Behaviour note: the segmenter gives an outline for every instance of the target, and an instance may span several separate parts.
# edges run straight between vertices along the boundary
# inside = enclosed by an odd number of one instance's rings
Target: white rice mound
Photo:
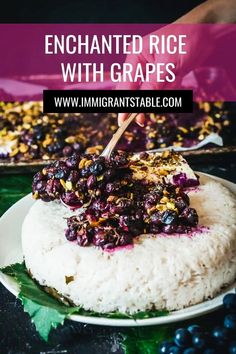
[[[59,203],[54,202],[48,203],[38,201],[32,206],[23,223],[22,236],[23,253],[27,267],[39,283],[54,288],[61,294],[71,299],[75,305],[80,305],[85,309],[103,313],[116,311],[133,313],[150,309],[159,309],[177,310],[203,301],[216,295],[221,288],[233,282],[236,277],[236,200],[234,195],[227,189],[219,183],[209,178],[203,177],[201,181],[201,186],[196,190],[189,193],[192,207],[197,209],[199,216],[199,224],[210,229],[197,231],[192,237],[183,235],[179,236],[168,235],[150,236],[142,236],[138,239],[133,248],[126,248],[110,253],[95,247],[80,247],[76,243],[67,241],[64,235],[66,218],[73,213]],[[66,284],[66,277],[72,276],[74,280]]]

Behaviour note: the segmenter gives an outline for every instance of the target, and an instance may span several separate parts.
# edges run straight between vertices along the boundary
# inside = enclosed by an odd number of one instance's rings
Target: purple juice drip
[[[199,185],[199,179],[197,178],[195,179],[191,178],[187,178],[187,174],[182,172],[178,174],[174,176],[173,175],[173,180],[174,184],[178,186],[183,188],[184,187],[186,188],[190,187],[194,187]]]
[[[134,244],[127,244],[129,245],[120,246],[112,248],[109,248],[103,249],[103,251],[109,253],[113,253],[117,251],[130,250],[134,248]]]
[[[202,225],[203,226],[199,226],[193,227],[187,232],[181,233],[175,233],[169,234],[162,232],[160,234],[156,234],[155,236],[159,236],[164,237],[168,236],[173,237],[177,237],[186,236],[190,238],[194,237],[205,232],[209,232],[210,228]]]

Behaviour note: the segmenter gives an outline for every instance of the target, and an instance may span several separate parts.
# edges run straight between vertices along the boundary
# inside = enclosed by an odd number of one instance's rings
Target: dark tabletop
[[[122,0],[97,0],[89,1],[67,0],[33,1],[31,0],[13,0],[9,1],[5,1],[1,3],[0,20],[1,23],[102,23],[168,23],[175,20],[196,6],[203,2],[203,0],[181,0],[177,2],[176,0]]]
[[[28,353],[32,354],[36,353],[45,354],[53,353],[86,354],[94,354],[123,353],[119,344],[122,333],[128,333],[129,329],[125,329],[99,326],[86,325],[67,320],[64,325],[52,332],[49,342],[45,343],[39,337],[30,321],[29,316],[25,313],[19,301],[0,284],[0,354],[23,354]],[[0,178],[0,212],[2,212],[18,199],[30,191],[30,186],[31,176],[7,176],[2,175]],[[222,160],[216,161],[213,165],[206,161],[199,164],[191,164],[195,170],[206,172],[232,181],[236,183],[236,155],[234,161],[226,161]],[[214,324],[221,317],[221,312],[219,311],[205,317],[208,322]]]

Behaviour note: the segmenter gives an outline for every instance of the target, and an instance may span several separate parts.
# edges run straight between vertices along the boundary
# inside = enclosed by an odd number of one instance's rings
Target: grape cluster
[[[173,341],[166,341],[161,343],[159,349],[160,354],[236,354],[236,294],[230,293],[225,296],[223,300],[224,310],[225,314],[223,324],[215,327],[211,330],[206,330],[198,325],[194,324],[189,326],[186,328],[180,328],[176,330]]]
[[[109,192],[113,193],[113,189],[118,189],[118,183],[108,184],[116,175],[116,180],[120,180],[121,185],[128,183],[127,179],[128,175],[126,167],[128,164],[128,154],[124,153],[121,154],[117,153],[112,155],[110,159],[106,160],[105,158],[90,154],[74,154],[63,161],[61,160],[56,161],[48,165],[34,176],[32,185],[33,195],[37,200],[39,198],[46,202],[61,199],[67,206],[77,208],[87,203],[93,198],[98,197],[102,189],[105,185]]]
[[[133,238],[139,235],[147,233],[157,234],[163,232],[168,234],[189,232],[198,222],[197,211],[189,206],[189,198],[181,187],[166,183],[154,183],[148,182],[144,179],[140,180],[133,178],[131,166],[132,162],[126,152],[117,152],[112,154],[110,160],[94,155],[74,155],[63,161],[58,161],[46,167],[34,176],[33,183],[33,196],[47,202],[59,199],[67,206],[73,209],[84,207],[83,211],[67,219],[66,238],[70,241],[75,241],[81,246],[86,246],[91,244],[105,248],[111,248],[133,244]]]

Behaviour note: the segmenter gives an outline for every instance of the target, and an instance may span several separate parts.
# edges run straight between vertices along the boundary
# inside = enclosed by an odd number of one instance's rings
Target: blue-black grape
[[[225,296],[223,300],[223,304],[225,308],[226,309],[230,311],[236,311],[236,294],[234,294],[230,293]]]
[[[202,330],[200,326],[196,324],[194,324],[189,326],[188,326],[187,330],[192,334],[194,334],[202,332]]]
[[[218,326],[213,329],[211,334],[213,339],[214,339],[218,346],[224,346],[226,343],[228,339],[228,332],[224,327]]]
[[[229,346],[229,354],[236,354],[236,340],[232,342],[231,342]]]
[[[47,202],[59,199],[66,205],[74,210],[83,206],[87,208],[86,212],[81,212],[81,216],[76,217],[76,222],[73,218],[73,223],[68,222],[68,228],[65,235],[68,240],[74,241],[77,233],[76,240],[80,246],[95,245],[104,248],[122,246],[133,243],[133,238],[141,234],[163,232],[167,234],[191,232],[191,227],[196,225],[198,219],[195,209],[189,208],[189,198],[180,187],[165,182],[159,183],[145,182],[133,178],[132,162],[126,152],[114,152],[109,160],[103,157],[90,154],[78,155],[74,154],[63,161],[57,161],[47,166],[39,173],[34,176],[32,187],[35,199],[41,199]],[[100,227],[97,235],[95,227]]]
[[[168,341],[163,341],[160,346],[159,349],[159,353],[162,354],[168,354],[169,352],[170,347],[173,346],[173,343],[172,343]]]
[[[183,354],[198,354],[198,352],[196,348],[190,347],[191,348],[186,348],[183,352]]]
[[[205,334],[203,333],[197,333],[193,335],[192,342],[195,348],[196,347],[197,349],[201,349],[201,350],[205,348],[207,343]]]
[[[233,314],[229,314],[225,316],[224,323],[224,327],[227,329],[232,331],[236,331],[236,315],[234,312]]]
[[[226,313],[225,317],[223,322],[224,326],[219,325],[213,328],[210,332],[202,327],[196,324],[192,324],[186,328],[180,328],[176,330],[174,338],[175,344],[182,350],[181,354],[236,354],[236,339],[235,341],[236,333],[236,315],[234,309],[235,294],[227,294],[223,299],[224,308]],[[192,338],[192,342],[193,346],[185,344],[185,331],[187,331]],[[180,337],[176,339],[176,334]],[[230,309],[231,313],[227,313]],[[180,339],[184,339],[181,341]]]
[[[191,343],[191,335],[188,330],[184,328],[181,328],[176,330],[174,340],[175,344],[180,347],[186,347],[190,345]]]
[[[181,348],[180,348],[176,346],[171,346],[169,349],[168,354],[182,354],[182,352]]]

